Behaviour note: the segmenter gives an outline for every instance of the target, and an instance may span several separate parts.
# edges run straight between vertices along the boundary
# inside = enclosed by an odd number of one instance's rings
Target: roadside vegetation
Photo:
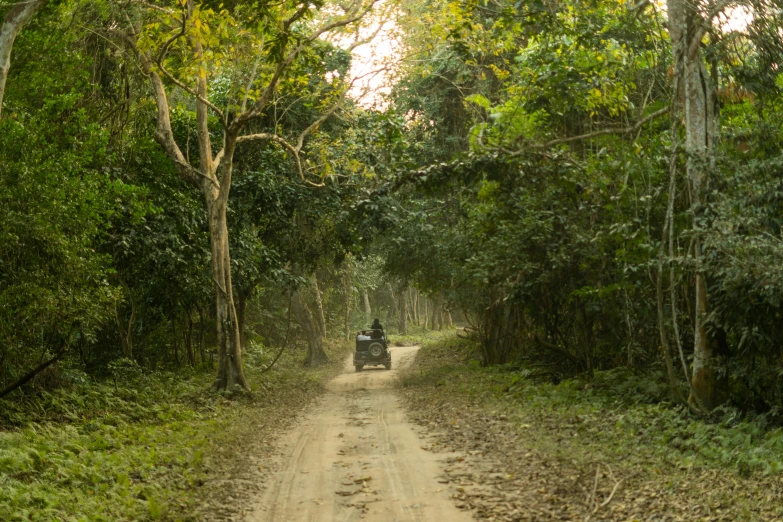
[[[553,384],[550,375],[523,363],[481,367],[478,343],[453,336],[425,343],[399,383],[414,419],[436,432],[434,451],[452,449],[479,455],[495,463],[497,473],[513,474],[530,481],[530,491],[539,490],[538,474],[555,470],[533,502],[546,504],[548,495],[555,494],[557,506],[575,504],[574,513],[583,517],[590,513],[589,501],[596,481],[599,487],[592,499],[604,502],[617,484],[612,500],[596,516],[595,520],[648,520],[658,517],[679,520],[775,520],[783,516],[783,429],[773,426],[763,414],[750,419],[731,407],[716,410],[709,419],[695,415],[686,408],[671,401],[667,388],[660,375],[621,370],[600,371],[590,380],[578,376]],[[475,481],[492,481],[477,465]],[[505,515],[517,508],[495,503]],[[481,508],[481,503],[468,501],[466,507]],[[527,467],[522,475],[516,466],[523,461]],[[536,513],[531,504],[528,513]]]
[[[271,355],[250,360],[246,370],[254,391],[222,395],[209,391],[214,372],[198,370],[148,372],[126,363],[121,379],[96,381],[88,377],[20,401],[0,401],[4,431],[0,433],[0,520],[9,521],[215,520],[218,513],[238,513],[243,506],[224,500],[228,495],[241,495],[241,487],[215,488],[216,482],[231,482],[234,468],[248,468],[247,458],[254,453],[253,447],[263,447],[307,404],[322,392],[324,382],[342,369],[348,345],[334,342],[328,352],[334,362],[315,371],[301,366],[301,353],[285,353],[272,370],[262,373],[271,361]],[[247,451],[239,456],[226,449],[239,443],[247,445]]]

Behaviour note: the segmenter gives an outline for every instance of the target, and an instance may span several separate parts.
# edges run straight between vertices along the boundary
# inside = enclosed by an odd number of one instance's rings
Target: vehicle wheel
[[[385,366],[387,370],[391,370],[392,366],[392,362],[390,361],[386,363]]]
[[[383,347],[380,343],[372,343],[369,348],[369,352],[372,357],[376,358],[380,357],[383,352],[384,348]]]
[[[355,365],[356,372],[361,372],[363,368],[363,365]]]

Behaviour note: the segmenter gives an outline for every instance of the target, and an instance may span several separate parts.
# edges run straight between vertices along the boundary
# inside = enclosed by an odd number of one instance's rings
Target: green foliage
[[[179,506],[184,501],[192,502],[183,492],[198,486],[204,477],[203,454],[208,450],[212,434],[232,414],[213,399],[202,396],[206,381],[204,376],[184,380],[180,375],[146,375],[124,381],[121,388],[91,382],[68,390],[62,388],[25,404],[3,403],[4,422],[22,423],[26,426],[16,431],[4,432],[0,446],[0,466],[4,479],[0,485],[0,516],[5,520],[76,520],[159,519],[186,506]]]
[[[201,488],[214,471],[210,458],[224,441],[236,436],[240,427],[263,422],[254,417],[272,408],[290,409],[322,389],[322,382],[343,364],[345,345],[332,345],[332,357],[339,362],[318,372],[304,370],[299,363],[300,356],[286,353],[271,372],[260,374],[272,359],[271,350],[248,358],[248,376],[257,392],[228,400],[222,395],[208,391],[213,372],[144,372],[128,361],[113,363],[110,369],[119,377],[116,382],[97,382],[85,376],[82,383],[60,388],[23,401],[0,401],[0,436],[0,519],[47,521],[74,520],[106,521],[123,520],[190,520],[204,493]]]
[[[10,120],[0,120],[0,162],[4,165],[0,180],[0,203],[5,210],[0,220],[0,332],[3,339],[0,350],[4,365],[0,370],[0,383],[10,383],[23,369],[21,362],[30,359],[29,352],[47,358],[60,351],[91,344],[103,323],[111,319],[110,312],[119,292],[110,282],[113,272],[110,258],[99,250],[100,242],[106,239],[112,222],[124,213],[136,221],[145,208],[138,200],[141,191],[107,175],[99,164],[112,161],[105,153],[105,134],[82,117],[73,119],[62,130],[75,135],[61,144],[52,144],[46,131],[48,115],[23,124]]]
[[[783,51],[769,31],[781,21],[762,4],[747,31],[718,31],[704,42],[721,115],[721,129],[699,219],[690,205],[693,186],[685,175],[690,152],[683,149],[683,131],[668,118],[649,118],[672,104],[671,50],[663,16],[655,8],[635,10],[617,2],[541,4],[498,0],[487,2],[426,2],[403,17],[406,40],[418,57],[405,65],[393,92],[394,111],[408,116],[402,145],[416,161],[416,168],[400,163],[393,183],[396,221],[390,224],[382,245],[386,271],[461,311],[482,347],[481,365],[534,361],[557,368],[558,378],[624,367],[661,377],[661,335],[667,336],[676,363],[667,377],[677,394],[687,393],[694,347],[694,274],[702,269],[709,286],[708,330],[716,353],[715,365],[724,400],[741,410],[764,413],[776,424],[783,399],[781,392],[780,285],[780,132],[768,123],[780,119],[780,87],[767,65]],[[662,317],[658,317],[657,279],[662,278]],[[672,194],[672,224],[666,228],[668,195]],[[674,230],[672,245],[660,243],[664,231]]]

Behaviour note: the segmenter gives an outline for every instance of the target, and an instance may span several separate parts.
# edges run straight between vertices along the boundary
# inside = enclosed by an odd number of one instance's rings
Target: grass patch
[[[124,372],[121,386],[112,381],[96,382],[83,376],[67,387],[21,400],[0,402],[0,418],[4,431],[0,431],[0,521],[196,520],[195,509],[206,493],[199,488],[221,468],[212,464],[213,455],[233,439],[258,426],[272,410],[283,410],[303,404],[321,392],[323,382],[341,368],[347,348],[344,343],[332,343],[331,348],[332,364],[316,370],[306,370],[300,365],[301,354],[286,354],[272,371],[260,375],[271,355],[249,351],[246,372],[254,392],[225,395],[209,391],[214,374],[212,370],[144,373],[130,365],[120,369]]]
[[[410,346],[421,345],[427,342],[431,342],[448,338],[454,335],[454,329],[445,329],[441,331],[436,330],[432,330],[426,327],[413,324],[407,327],[407,334],[405,335],[390,333],[388,335],[390,341],[393,346]]]

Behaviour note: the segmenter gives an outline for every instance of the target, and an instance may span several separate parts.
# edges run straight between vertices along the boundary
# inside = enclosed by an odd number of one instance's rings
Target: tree
[[[399,292],[399,331],[401,335],[407,335],[407,328],[408,306],[408,289],[406,285],[401,285]]]
[[[225,10],[218,12],[189,0],[176,7],[149,9],[155,18],[144,25],[143,18],[125,25],[128,31],[121,35],[134,52],[151,85],[157,110],[156,140],[174,163],[180,176],[200,191],[203,196],[208,216],[211,253],[211,272],[215,290],[218,368],[215,386],[221,390],[230,390],[236,386],[249,387],[243,372],[241,338],[233,293],[227,212],[236,149],[241,143],[261,140],[280,144],[293,155],[303,181],[305,175],[300,156],[306,138],[338,110],[350,83],[336,77],[334,88],[325,98],[321,114],[291,142],[278,132],[248,132],[249,127],[273,107],[280,84],[288,75],[296,61],[321,37],[333,31],[356,25],[371,11],[377,0],[355,0],[348,5],[336,4],[324,22],[312,29],[304,21],[313,15],[314,7],[309,3],[286,2],[269,13],[261,25],[260,32],[249,39],[247,54],[232,73],[245,79],[240,87],[236,85],[226,94],[226,107],[220,108],[210,98],[210,83],[216,83],[225,74],[220,67],[220,59],[229,60],[239,43],[238,39],[251,31],[240,26],[240,22]],[[196,125],[198,141],[198,161],[191,161],[187,150],[183,151],[172,128],[172,108],[164,79],[178,88],[196,106]],[[210,112],[216,117],[221,138],[219,151],[214,154]],[[358,39],[348,47],[350,51],[364,42]],[[179,70],[169,70],[174,63],[175,53]],[[244,68],[250,60],[254,56],[252,67]]]
[[[318,324],[307,304],[300,291],[296,291],[293,296],[293,307],[299,324],[304,331],[308,344],[308,351],[305,360],[305,365],[311,367],[315,367],[328,362],[328,357],[323,348],[323,344],[324,338],[318,328]]]
[[[343,325],[345,337],[346,340],[350,340],[350,319],[351,307],[354,296],[352,278],[352,259],[349,257],[344,260],[342,274],[343,308]]]
[[[703,269],[703,247],[699,231],[703,224],[703,216],[707,192],[707,171],[715,166],[715,149],[718,136],[717,65],[713,63],[712,74],[709,73],[702,52],[702,38],[712,29],[713,19],[726,7],[727,2],[687,2],[680,0],[668,0],[668,25],[675,71],[675,92],[676,102],[683,110],[685,126],[685,148],[687,156],[687,176],[690,187],[695,269],[695,324],[693,370],[690,401],[710,411],[717,405],[719,392],[716,379],[716,340],[706,326],[709,311],[707,279]]]

